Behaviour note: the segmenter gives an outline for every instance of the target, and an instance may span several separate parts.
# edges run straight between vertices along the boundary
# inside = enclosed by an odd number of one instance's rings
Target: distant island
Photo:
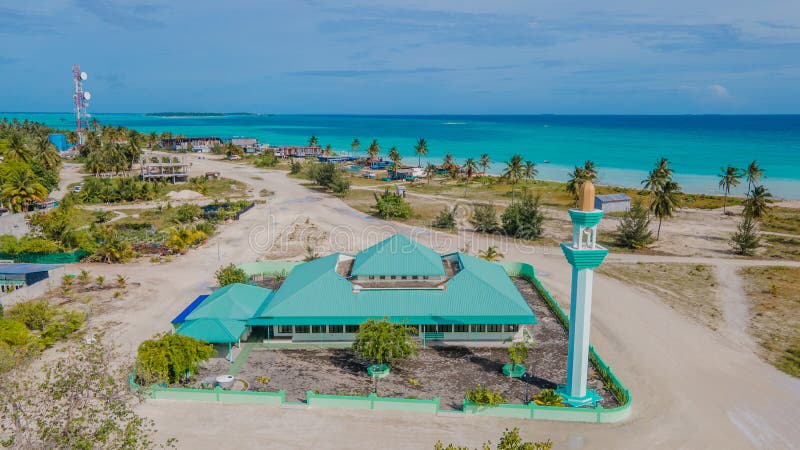
[[[231,115],[257,115],[257,114],[245,112],[221,113],[190,112],[157,112],[155,113],[146,113],[145,116],[168,117],[219,117]]]

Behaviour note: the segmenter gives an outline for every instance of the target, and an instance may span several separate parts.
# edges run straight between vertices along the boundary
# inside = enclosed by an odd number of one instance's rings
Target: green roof
[[[245,321],[219,319],[213,318],[201,318],[183,323],[177,331],[180,334],[211,343],[228,343],[237,342],[247,327]]]
[[[212,318],[230,320],[246,320],[254,317],[264,304],[273,291],[260,287],[236,283],[228,285],[217,290],[210,295],[186,317],[187,321],[204,318]]]
[[[446,282],[444,289],[363,289],[357,293],[353,291],[353,284],[335,271],[340,254],[336,253],[297,266],[287,278],[279,290],[269,299],[260,313],[247,323],[252,325],[283,324],[358,324],[370,318],[380,318],[386,316],[394,320],[416,324],[449,323],[522,324],[537,323],[534,314],[505,271],[502,266],[460,253],[450,255],[459,259],[462,270]],[[436,256],[441,263],[441,255]]]
[[[431,249],[420,244],[402,234],[396,234],[359,253],[355,258],[351,273],[352,276],[389,276],[393,275],[400,276],[445,276],[445,271],[440,254]]]

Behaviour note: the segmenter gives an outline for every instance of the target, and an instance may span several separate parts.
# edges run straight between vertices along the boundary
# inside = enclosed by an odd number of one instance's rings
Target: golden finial
[[[579,191],[579,195],[578,210],[588,212],[595,210],[595,187],[591,181],[585,181],[581,186]]]

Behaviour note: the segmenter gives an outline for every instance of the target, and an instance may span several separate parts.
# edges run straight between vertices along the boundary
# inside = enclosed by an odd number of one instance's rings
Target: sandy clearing
[[[437,438],[474,446],[488,439],[496,439],[507,426],[519,426],[527,439],[553,438],[559,448],[698,448],[789,448],[800,439],[800,409],[800,382],[772,368],[740,344],[685,319],[653,296],[606,277],[596,276],[592,342],[631,390],[634,400],[634,417],[625,424],[603,425],[521,421],[484,418],[450,418],[408,414],[349,411],[297,410],[251,405],[223,405],[189,402],[150,401],[139,410],[155,420],[163,436],[177,436],[182,448],[268,447],[273,448],[353,448],[367,445],[397,448],[430,448]],[[328,247],[353,252],[375,242],[392,230],[407,232],[440,250],[460,248],[469,240],[473,251],[497,242],[508,260],[526,261],[535,265],[542,281],[563,304],[569,294],[569,267],[557,249],[510,245],[502,239],[463,232],[456,236],[384,222],[353,210],[338,199],[306,189],[284,173],[197,159],[191,170],[199,172],[215,170],[251,185],[256,191],[265,188],[276,193],[265,205],[259,205],[243,216],[242,220],[226,227],[205,246],[168,264],[156,265],[144,262],[122,266],[87,265],[94,273],[122,273],[143,284],[144,293],[134,307],[110,313],[108,319],[122,323],[110,333],[131,355],[139,342],[156,332],[167,330],[169,320],[197,295],[210,291],[213,270],[223,263],[252,261],[268,252],[280,256],[280,247],[269,247],[277,231],[305,216],[330,235]],[[648,257],[637,255],[611,255],[618,260],[709,262],[707,257]],[[752,264],[744,260],[730,260],[731,265]],[[765,260],[764,264],[788,264]]]

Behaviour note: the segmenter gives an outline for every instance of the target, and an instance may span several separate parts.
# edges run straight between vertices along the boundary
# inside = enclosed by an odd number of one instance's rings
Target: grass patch
[[[761,228],[764,231],[775,232],[789,234],[795,234],[800,235],[800,209],[777,207],[773,207],[767,215],[762,219]]]
[[[795,238],[765,234],[762,237],[762,241],[766,248],[765,256],[775,259],[792,260],[800,260],[800,238]]]
[[[699,264],[669,263],[607,263],[598,268],[599,273],[619,280],[627,284],[642,288],[653,293],[678,312],[688,317],[698,321],[716,331],[721,323],[722,314],[716,292],[717,281],[711,266]]]
[[[746,291],[752,301],[750,331],[763,351],[763,358],[780,370],[795,377],[800,377],[800,267],[774,267],[750,267],[742,269],[740,273],[746,281]]]
[[[246,184],[240,181],[226,178],[220,178],[218,179],[208,179],[199,184],[191,183],[167,184],[163,192],[162,199],[167,199],[166,194],[172,191],[190,190],[194,190],[202,194],[207,197],[214,198],[232,198],[246,196]]]

